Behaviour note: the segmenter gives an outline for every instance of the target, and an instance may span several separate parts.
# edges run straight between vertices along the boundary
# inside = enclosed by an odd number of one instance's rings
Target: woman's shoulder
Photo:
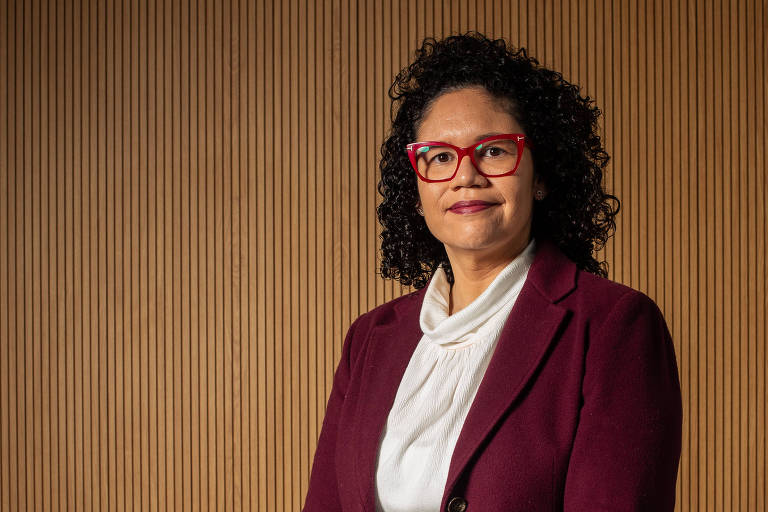
[[[535,287],[550,300],[571,309],[587,313],[591,316],[600,316],[608,313],[616,305],[628,305],[652,309],[657,308],[652,299],[642,292],[612,280],[578,268],[576,264],[568,258],[552,242],[544,241],[540,246],[529,276]]]
[[[391,338],[394,333],[396,338],[398,334],[411,333],[419,327],[418,318],[421,305],[423,298],[424,288],[390,300],[358,316],[349,327],[345,338],[344,351],[348,354],[350,363],[354,364],[370,347],[372,338],[378,338],[371,334],[381,328],[380,337]]]
[[[378,325],[387,324],[393,322],[401,321],[403,317],[413,316],[414,313],[418,315],[425,291],[425,289],[420,289],[395,298],[381,304],[366,312],[361,314],[352,324],[356,329]]]
[[[577,289],[579,289],[580,293],[586,296],[594,295],[596,299],[608,302],[614,302],[621,299],[629,299],[639,301],[649,301],[653,302],[651,298],[643,292],[625,284],[585,271],[579,271],[579,275],[577,279]]]
[[[579,270],[577,280],[577,289],[585,298],[593,295],[600,299],[608,302],[612,302],[625,296],[642,298],[651,299],[642,292],[627,285],[620,283],[609,278],[604,277],[585,271]]]
[[[657,324],[665,324],[662,312],[654,300],[643,292],[621,283],[580,270],[574,292],[564,302],[566,306],[582,312],[586,316],[590,317],[592,325],[606,327],[610,325],[618,326],[638,322]]]

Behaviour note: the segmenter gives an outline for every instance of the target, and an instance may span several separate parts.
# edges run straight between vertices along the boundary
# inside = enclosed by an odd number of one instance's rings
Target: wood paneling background
[[[684,400],[684,438],[678,485],[678,510],[766,510],[766,319],[768,311],[766,140],[767,9],[763,0],[664,0],[432,1],[136,1],[0,0],[0,510],[175,510],[222,509],[299,510],[333,373],[347,326],[359,314],[406,291],[376,276],[376,155],[388,125],[387,85],[424,36],[476,29],[508,38],[583,87],[605,112],[603,131],[612,158],[606,183],[624,202],[617,235],[606,249],[613,278],[643,290],[659,303],[670,325],[678,356]]]

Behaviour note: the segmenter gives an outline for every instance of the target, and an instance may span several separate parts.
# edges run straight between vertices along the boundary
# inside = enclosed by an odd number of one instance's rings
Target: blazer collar
[[[556,304],[576,287],[577,267],[550,241],[541,241],[524,286],[502,330],[498,343],[458,438],[451,461],[445,492],[452,488],[469,460],[499,420],[512,405],[543,359],[568,311]],[[419,323],[419,316],[426,288],[398,299],[395,305],[394,321],[378,325],[371,334],[372,345],[366,359],[361,395],[371,399],[362,402],[358,417],[360,421],[358,471],[360,475],[364,501],[367,509],[375,509],[375,481],[376,459],[381,435],[400,383],[412,355],[422,335]]]
[[[554,243],[548,240],[542,240],[539,244],[535,258],[528,275],[527,281],[538,290],[541,295],[553,303],[558,302],[576,288],[577,268],[575,264],[564,255]]]

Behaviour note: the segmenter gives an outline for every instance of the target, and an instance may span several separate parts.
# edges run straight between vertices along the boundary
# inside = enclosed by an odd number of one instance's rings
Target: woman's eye
[[[432,161],[436,163],[446,163],[450,161],[451,160],[451,156],[450,154],[446,152],[441,152],[443,153],[439,153],[432,158]]]
[[[495,146],[490,146],[483,149],[482,156],[487,157],[495,157],[502,156],[505,152],[503,149]]]

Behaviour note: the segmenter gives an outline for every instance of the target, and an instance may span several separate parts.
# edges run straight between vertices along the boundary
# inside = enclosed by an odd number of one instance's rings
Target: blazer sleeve
[[[566,478],[564,501],[564,511],[597,510],[602,511],[635,510],[674,511],[675,487],[681,447],[682,423],[682,403],[676,358],[671,338],[661,313],[651,299],[638,292],[630,291],[620,298],[588,344],[582,391],[583,401]]]
[[[336,464],[336,450],[338,423],[350,380],[351,364],[351,347],[356,329],[360,321],[359,317],[350,327],[345,339],[340,360],[335,373],[331,391],[327,405],[324,419],[315,454],[303,512],[334,512],[342,510],[337,479]]]

